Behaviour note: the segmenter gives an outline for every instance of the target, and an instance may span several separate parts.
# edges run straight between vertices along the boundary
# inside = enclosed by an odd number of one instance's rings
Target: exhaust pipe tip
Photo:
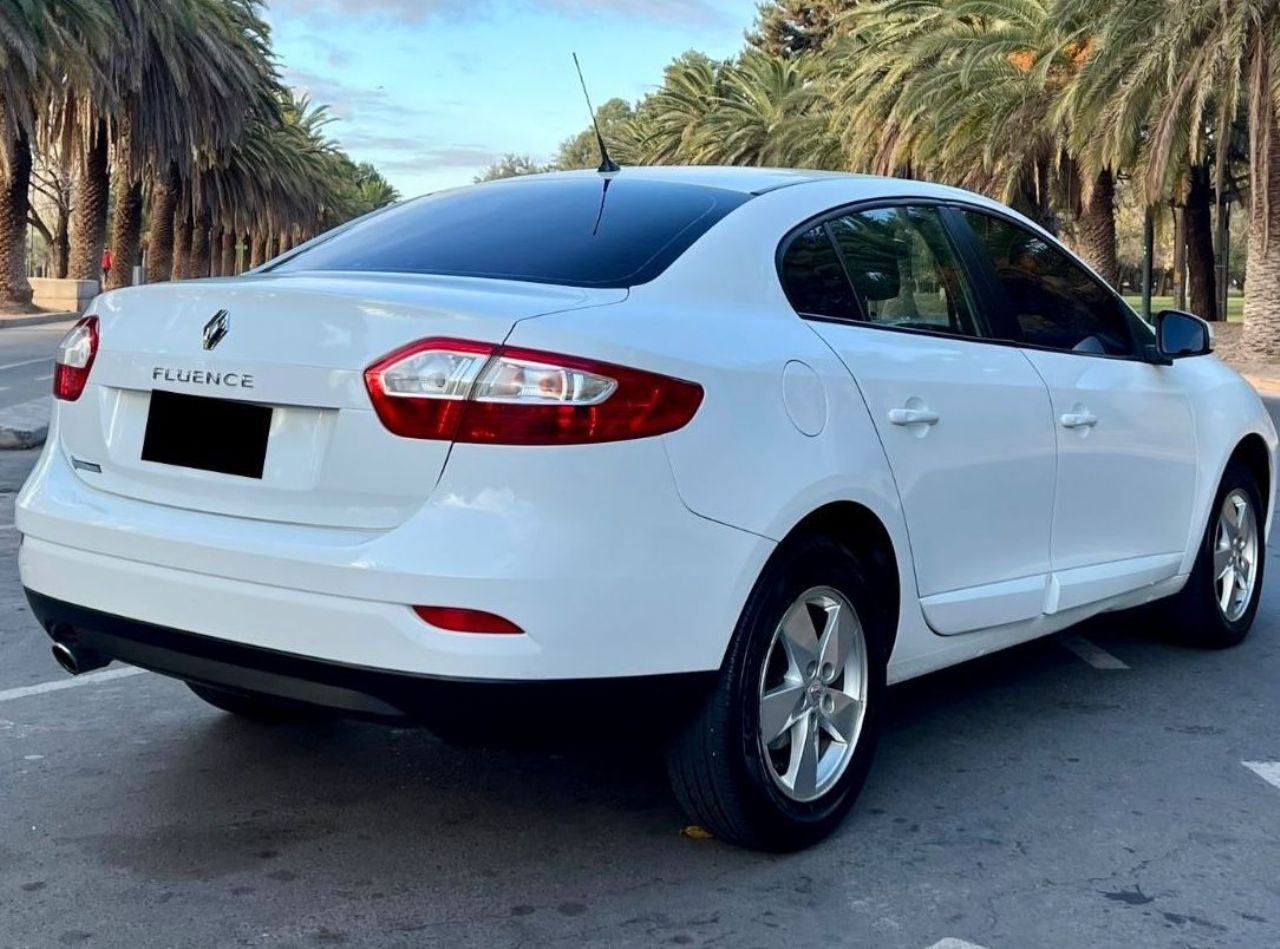
[[[97,653],[77,648],[64,642],[55,642],[52,647],[52,654],[57,664],[70,675],[75,676],[104,667],[110,663],[110,658],[102,656]]]
[[[73,676],[80,674],[81,668],[74,651],[63,643],[59,642],[53,644],[51,652],[55,660],[62,669]]]

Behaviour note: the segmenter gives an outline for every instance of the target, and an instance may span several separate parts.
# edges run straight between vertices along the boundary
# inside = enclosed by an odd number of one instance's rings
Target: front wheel
[[[874,752],[884,702],[887,629],[886,611],[877,603],[861,558],[841,543],[818,536],[797,539],[778,551],[753,590],[736,630],[716,686],[699,712],[674,735],[667,750],[668,768],[675,794],[690,817],[719,837],[738,844],[775,851],[796,850],[821,840],[839,824],[865,782]]]
[[[1266,551],[1264,533],[1266,509],[1254,475],[1243,465],[1233,461],[1225,471],[1192,572],[1183,590],[1165,604],[1164,619],[1173,638],[1185,644],[1203,648],[1225,648],[1239,644],[1249,633],[1257,611],[1262,585]]]

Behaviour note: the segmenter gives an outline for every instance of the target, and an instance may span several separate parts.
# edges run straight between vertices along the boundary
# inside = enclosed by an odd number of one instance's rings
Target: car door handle
[[[889,411],[888,416],[891,423],[898,426],[906,426],[916,424],[922,424],[931,426],[939,422],[940,416],[937,412],[923,408],[896,408]]]
[[[1091,428],[1098,423],[1098,417],[1084,409],[1083,411],[1062,414],[1060,421],[1063,427],[1071,429],[1080,428]]]

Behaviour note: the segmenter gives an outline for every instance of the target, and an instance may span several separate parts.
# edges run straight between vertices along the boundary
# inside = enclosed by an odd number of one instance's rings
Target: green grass
[[[1227,320],[1237,322],[1242,321],[1244,300],[1241,295],[1228,295],[1228,309]],[[1174,298],[1170,296],[1152,296],[1152,314],[1156,313],[1163,309],[1174,309]],[[1141,295],[1126,295],[1125,299],[1136,311],[1141,312]]]

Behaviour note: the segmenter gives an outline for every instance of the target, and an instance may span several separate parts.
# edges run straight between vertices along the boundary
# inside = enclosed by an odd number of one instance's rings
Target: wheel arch
[[[869,554],[868,563],[876,587],[884,593],[884,617],[890,638],[885,654],[891,655],[897,638],[902,606],[902,584],[897,553],[888,528],[871,509],[855,501],[843,500],[827,503],[811,511],[790,530],[778,546],[775,556],[784,556],[789,541],[796,537],[818,535],[828,537],[849,547],[856,552]]]
[[[1273,505],[1272,494],[1273,473],[1271,469],[1272,462],[1271,453],[1264,438],[1256,433],[1250,433],[1243,437],[1235,447],[1228,461],[1228,467],[1231,463],[1238,462],[1244,465],[1254,477],[1261,493],[1269,521],[1271,509]]]

